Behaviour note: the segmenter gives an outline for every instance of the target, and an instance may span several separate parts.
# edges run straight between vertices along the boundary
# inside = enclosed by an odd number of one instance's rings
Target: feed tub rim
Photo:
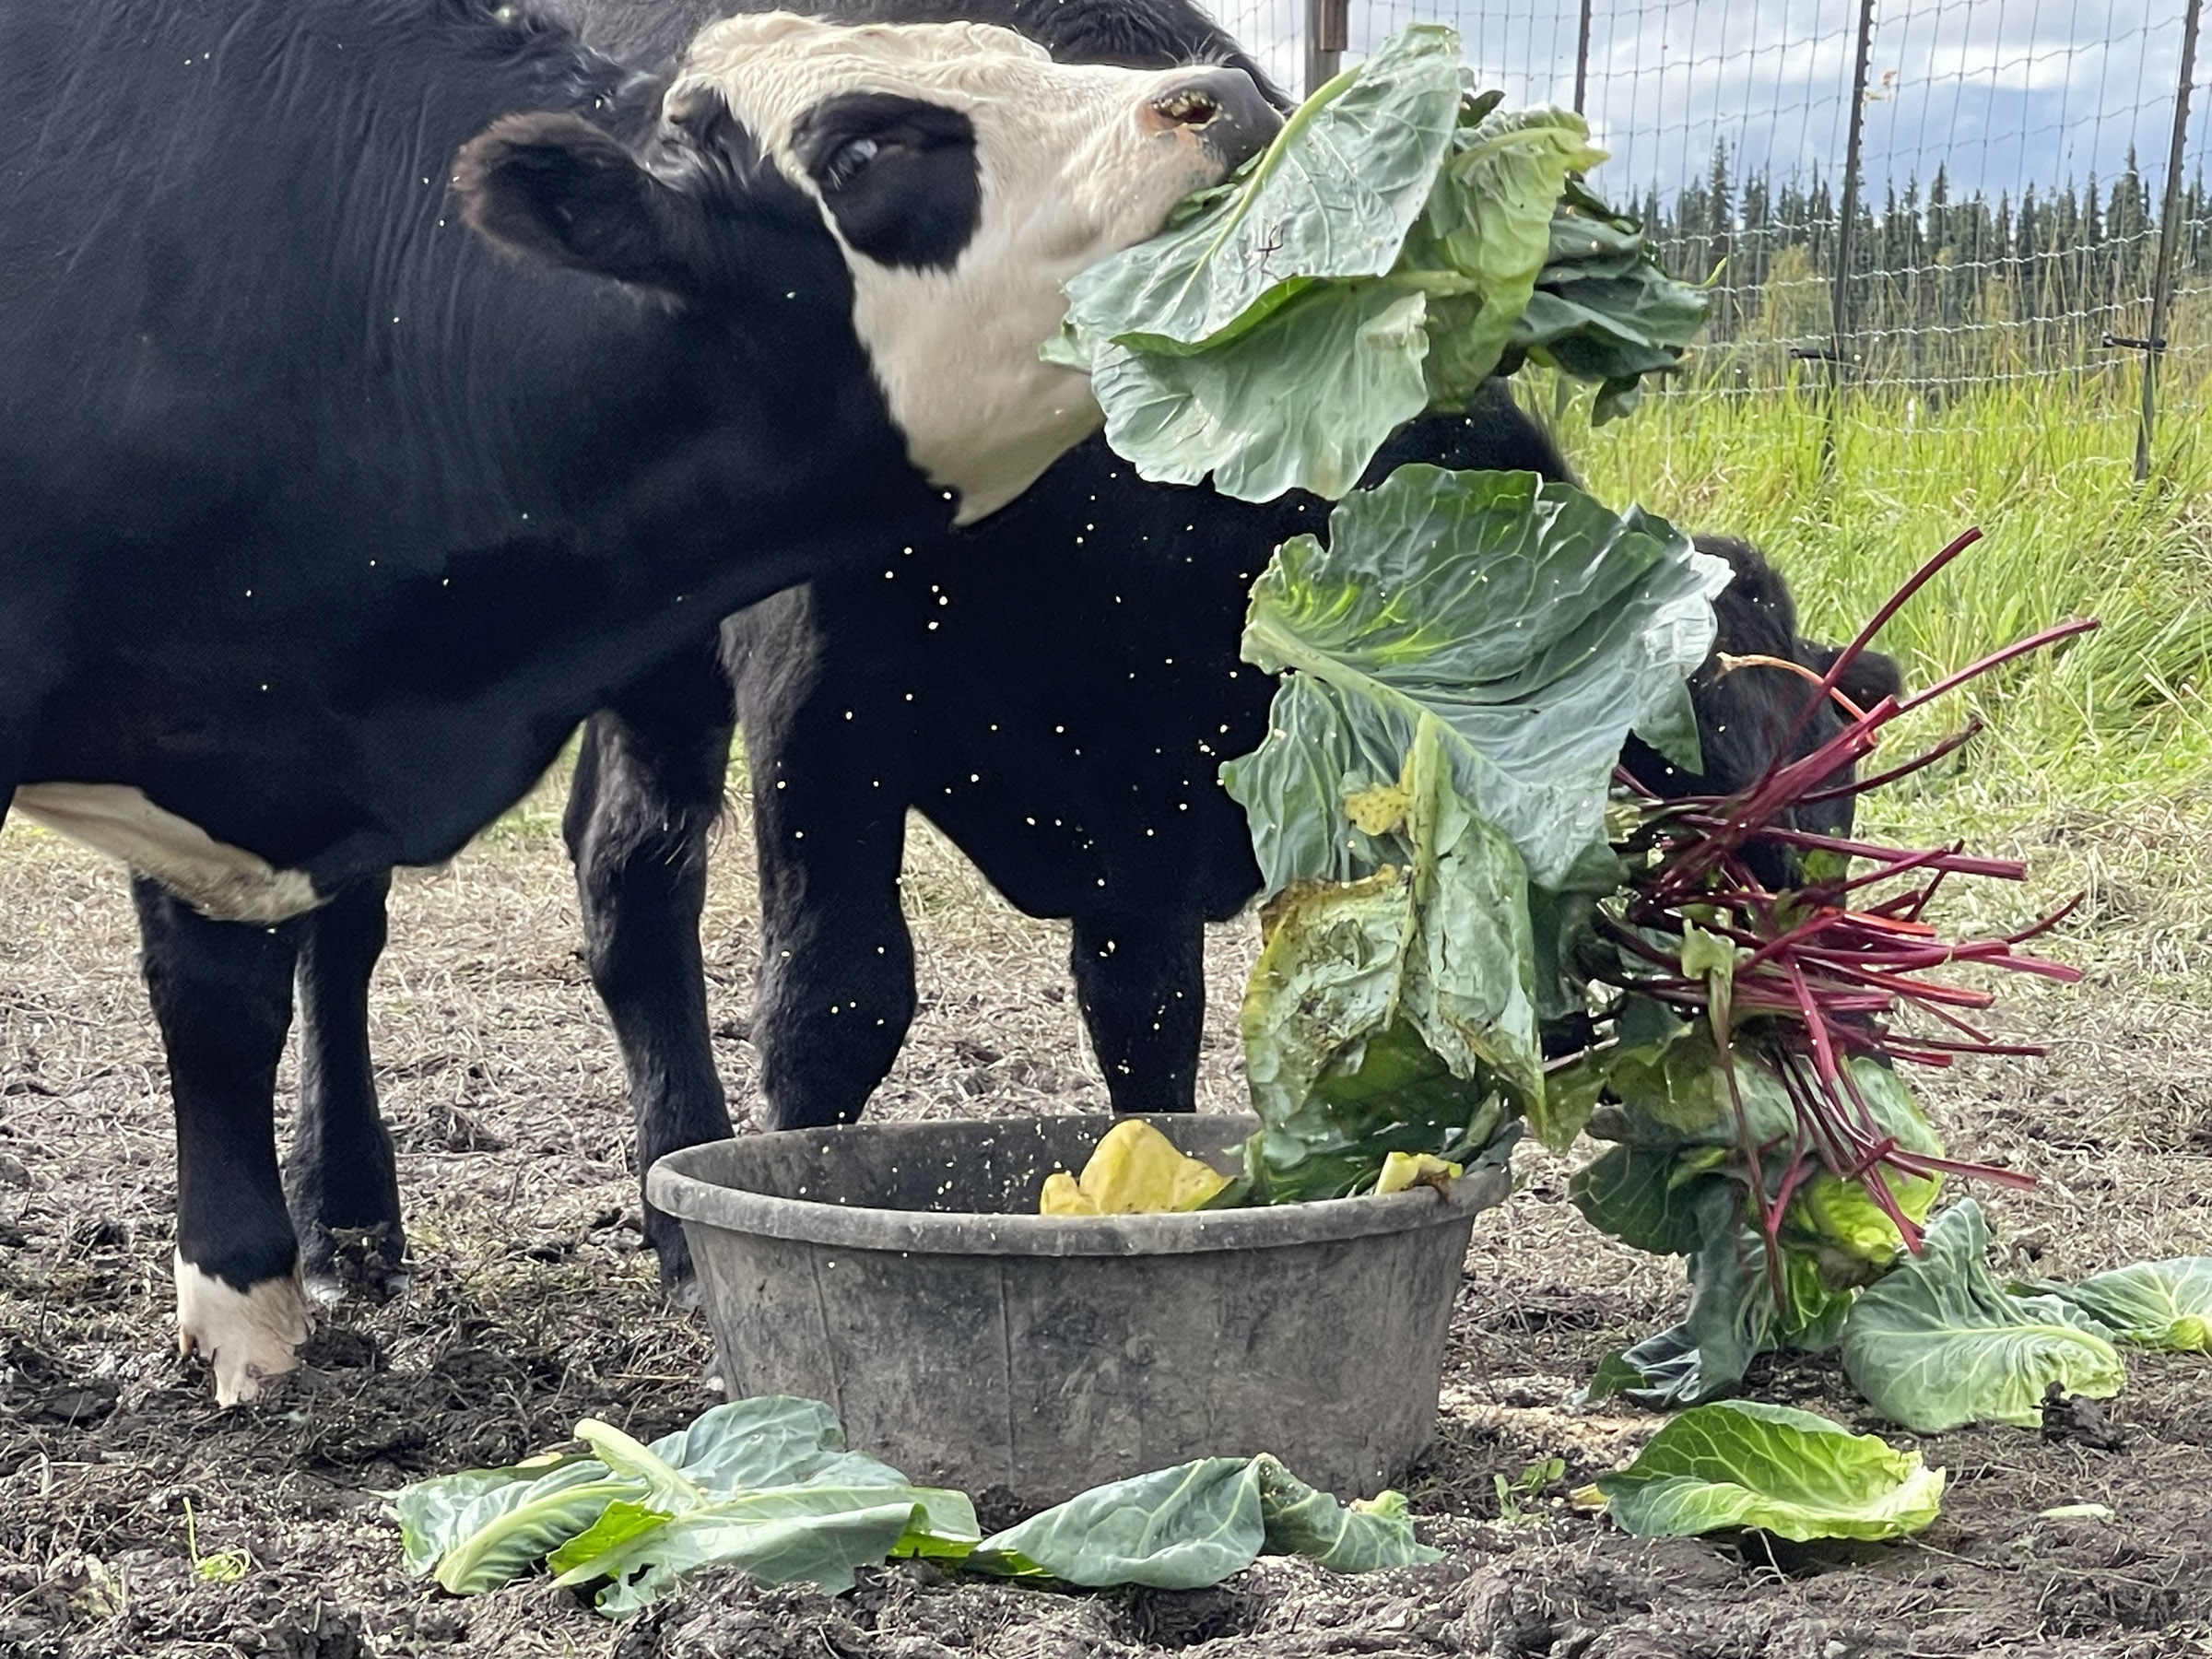
[[[1077,1217],[909,1210],[836,1204],[772,1194],[724,1183],[693,1171],[727,1157],[732,1147],[767,1147],[856,1133],[921,1140],[944,1132],[1092,1122],[1103,1129],[1123,1119],[1106,1114],[1069,1114],[1040,1119],[1016,1117],[942,1119],[762,1132],[688,1147],[662,1156],[647,1173],[646,1194],[653,1204],[681,1221],[750,1235],[819,1245],[912,1254],[1124,1257],[1283,1248],[1416,1230],[1459,1222],[1502,1202],[1512,1187],[1510,1170],[1477,1168],[1442,1190],[1425,1186],[1393,1194],[1215,1211],[1139,1216]],[[1249,1114],[1140,1114],[1167,1132],[1179,1125],[1237,1126],[1241,1135],[1258,1126]]]

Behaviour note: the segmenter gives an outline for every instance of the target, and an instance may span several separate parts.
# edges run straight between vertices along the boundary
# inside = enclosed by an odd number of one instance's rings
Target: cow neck
[[[500,265],[484,270],[468,322],[451,335],[487,372],[442,371],[443,388],[497,387],[444,411],[468,483],[449,473],[441,494],[476,526],[430,562],[373,589],[372,625],[335,695],[364,749],[405,757],[418,818],[389,827],[391,857],[410,865],[445,859],[531,783],[580,721],[653,666],[712,636],[722,617],[797,582],[874,565],[948,530],[954,504],[912,468],[850,324],[850,281],[814,206],[782,185],[792,200],[747,203],[748,263],[709,301],[674,307],[602,282]],[[306,865],[324,889],[353,870],[310,857]],[[508,733],[492,765],[480,735]],[[467,758],[448,775],[432,757]]]

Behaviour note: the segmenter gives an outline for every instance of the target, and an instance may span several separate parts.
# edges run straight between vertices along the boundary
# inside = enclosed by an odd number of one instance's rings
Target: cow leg
[[[772,762],[756,772],[755,813],[762,912],[760,964],[751,1037],[761,1060],[765,1116],[772,1129],[812,1127],[855,1121],[896,1059],[917,1007],[914,958],[898,888],[905,834],[903,810],[886,811],[864,781],[841,790],[850,765],[797,782]]]
[[[1077,915],[1073,924],[1070,966],[1095,1055],[1106,1078],[1112,1108],[1115,1112],[1190,1112],[1195,1110],[1195,1076],[1204,1017],[1204,925],[1195,912],[1162,911]]]
[[[174,1264],[181,1351],[201,1351],[214,1370],[219,1405],[254,1398],[264,1379],[290,1371],[309,1327],[293,1230],[280,1183],[274,1141],[274,1080],[290,1018],[299,923],[271,928],[206,920],[153,881],[134,878],[147,985],[167,1052],[178,1147],[178,1209]]]
[[[306,1286],[317,1300],[333,1300],[356,1285],[380,1300],[406,1288],[405,1242],[392,1139],[379,1113],[368,1035],[368,985],[386,939],[388,873],[347,886],[302,922],[296,982],[300,1006],[299,1110],[285,1173]]]
[[[711,1041],[699,929],[705,899],[708,833],[721,809],[733,725],[727,684],[712,652],[672,665],[587,723],[563,825],[576,869],[588,967],[623,1053],[633,1110],[640,1178],[667,1151],[729,1136],[731,1124]],[[680,1223],[647,1204],[642,1210],[646,1237],[657,1253],[662,1284],[672,1292],[688,1292],[693,1268]]]

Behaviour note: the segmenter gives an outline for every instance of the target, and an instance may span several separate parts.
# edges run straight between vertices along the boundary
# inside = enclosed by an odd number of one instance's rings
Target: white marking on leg
[[[180,1251],[174,1258],[180,1354],[201,1353],[215,1372],[218,1405],[225,1406],[256,1398],[265,1380],[292,1371],[299,1365],[295,1350],[308,1336],[311,1325],[309,1307],[297,1274],[264,1281],[242,1292],[183,1260]]]
[[[139,789],[124,785],[52,782],[22,786],[14,794],[14,808],[47,828],[119,859],[139,872],[159,880],[212,919],[271,925],[315,908],[322,900],[305,872],[277,869],[254,853],[216,841],[198,826],[153,804]]]

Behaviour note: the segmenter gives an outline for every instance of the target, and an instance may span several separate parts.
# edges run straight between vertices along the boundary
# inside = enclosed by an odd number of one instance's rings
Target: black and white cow
[[[893,1062],[915,1007],[914,964],[897,890],[909,807],[933,819],[1019,908],[1074,922],[1070,967],[1116,1110],[1189,1110],[1203,1009],[1203,924],[1240,911],[1259,886],[1241,816],[1215,782],[1218,763],[1259,740],[1273,684],[1236,657],[1246,589],[1276,542],[1320,524],[1325,506],[1307,497],[1255,507],[1201,489],[1146,485],[1095,439],[1064,459],[1018,503],[982,524],[778,596],[730,620],[719,649],[702,645],[623,689],[588,724],[564,827],[577,866],[590,969],[617,1030],[631,1084],[641,1173],[665,1151],[728,1135],[731,1124],[711,1043],[699,940],[708,830],[722,810],[735,696],[754,775],[763,922],[760,982],[752,1021],[770,1124],[792,1126],[852,1120]],[[872,17],[969,14],[1013,23],[1057,53],[1139,65],[1250,61],[1188,0],[843,0]],[[364,981],[383,939],[380,894],[321,912],[301,972],[304,1056],[352,1079],[354,1141],[383,1147],[368,1078]],[[1693,683],[1709,773],[1684,779],[1638,744],[1623,759],[1654,788],[1677,795],[1755,776],[1801,705],[1803,683],[1771,668],[1719,676],[1712,663]],[[1371,476],[1408,460],[1569,476],[1550,438],[1494,385],[1463,417],[1423,421],[1394,440]],[[1798,636],[1786,586],[1747,544],[1710,542],[1738,571],[1719,605],[1722,650],[1828,663]],[[653,63],[724,0],[551,0],[587,33]],[[349,1193],[323,1192],[309,1214],[390,1217],[388,1150],[349,1161],[302,1146],[293,1171],[359,1171]],[[645,1227],[672,1288],[690,1271],[680,1230],[649,1206]],[[366,1266],[371,1279],[397,1271],[399,1234],[383,1227]],[[302,1221],[312,1271],[340,1265],[327,1232]],[[1851,688],[1871,701],[1896,671],[1869,657]],[[1834,729],[1820,714],[1806,741]]]
[[[691,42],[671,78],[637,75],[557,29],[473,0],[5,0],[0,5],[0,801],[134,865],[151,996],[168,1049],[181,1151],[176,1265],[181,1343],[206,1353],[226,1403],[290,1366],[306,1314],[272,1138],[272,1081],[303,960],[311,1021],[339,1007],[319,987],[366,972],[365,935],[315,923],[375,910],[388,868],[444,859],[527,789],[582,719],[741,606],[802,578],[881,564],[1005,503],[1098,420],[1083,380],[1037,361],[1068,275],[1156,229],[1171,204],[1257,150],[1280,123],[1242,73],[1062,65],[1011,32],[967,25],[850,29],[780,14],[723,22]],[[375,1121],[365,1063],[310,1038],[293,1171],[305,1228],[398,1226],[388,1140]]]

